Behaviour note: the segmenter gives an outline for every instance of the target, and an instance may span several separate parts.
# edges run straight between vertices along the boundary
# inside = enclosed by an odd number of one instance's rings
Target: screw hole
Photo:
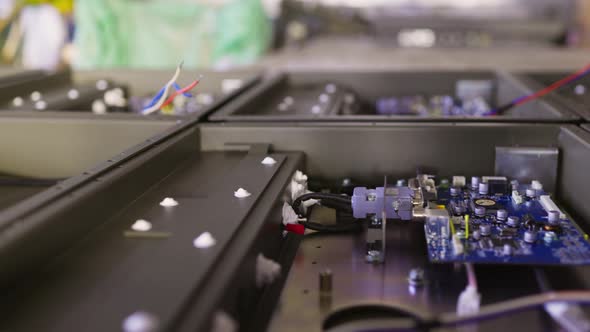
[[[303,294],[308,294],[309,292],[309,290],[308,289],[304,289],[303,292]]]
[[[321,245],[316,246],[317,249],[320,249],[321,247]]]
[[[318,263],[316,261],[312,261],[313,266],[314,265]]]

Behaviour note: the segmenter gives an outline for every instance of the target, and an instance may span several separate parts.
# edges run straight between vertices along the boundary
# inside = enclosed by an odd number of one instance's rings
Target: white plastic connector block
[[[512,201],[516,204],[518,205],[523,203],[523,199],[519,192],[515,190],[513,190],[512,193]]]
[[[298,216],[290,205],[285,202],[283,205],[282,212],[282,223],[285,225],[290,224],[294,224],[298,222]]]
[[[158,330],[159,326],[159,322],[158,318],[154,315],[147,312],[141,311],[137,311],[125,318],[122,325],[123,332],[154,332]]]
[[[452,181],[452,186],[455,187],[464,187],[466,183],[466,179],[465,176],[453,176]]]
[[[239,188],[238,190],[234,192],[234,196],[237,198],[245,198],[251,196],[251,193],[246,190],[243,188]]]
[[[257,258],[256,265],[256,284],[259,288],[271,283],[280,275],[281,270],[281,266],[273,260],[266,258],[263,254],[259,254]]]
[[[204,232],[194,239],[193,244],[196,248],[203,249],[209,248],[215,245],[216,241],[214,237],[208,232]]]
[[[562,212],[552,200],[550,196],[548,195],[541,195],[539,199],[539,201],[544,210],[548,213],[550,212],[548,211],[558,211],[559,213],[560,219],[564,220],[566,219],[566,215]]]
[[[536,180],[533,180],[531,183],[531,188],[537,191],[543,189],[543,186],[540,181]]]
[[[458,234],[454,234],[452,237],[452,243],[453,251],[455,256],[460,255],[464,253],[464,247],[460,239]]]
[[[500,180],[507,181],[507,177],[501,176],[483,176],[482,178],[482,182],[484,183],[488,183],[490,179],[491,180]]]
[[[260,162],[264,165],[271,166],[277,163],[277,162],[274,158],[270,157],[266,157]]]
[[[459,296],[457,306],[457,315],[462,316],[476,314],[479,310],[480,306],[481,296],[477,291],[476,287],[469,285],[461,293]]]
[[[140,232],[146,232],[151,230],[152,228],[152,224],[148,221],[143,219],[139,219],[133,223],[131,227],[132,230]]]
[[[179,205],[178,201],[170,197],[165,197],[160,203],[161,206],[166,207],[173,207]]]

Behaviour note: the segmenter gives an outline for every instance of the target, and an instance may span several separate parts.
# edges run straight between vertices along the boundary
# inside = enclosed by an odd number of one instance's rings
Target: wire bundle
[[[200,78],[194,81],[186,87],[182,88],[176,83],[181,71],[183,63],[181,62],[177,67],[175,72],[173,76],[166,84],[156,95],[148,105],[143,109],[142,114],[147,115],[151,114],[172,103],[175,97],[182,94],[188,97],[192,96],[188,92],[196,86],[200,82]],[[169,91],[173,87],[177,90],[168,98]]]
[[[300,196],[293,201],[292,208],[300,217],[308,217],[303,210],[302,203],[312,199],[320,200],[322,205],[334,209],[339,213],[352,215],[352,210],[351,199],[350,197],[337,194],[325,193],[308,193]],[[308,221],[300,221],[299,223],[312,230],[323,232],[345,232],[354,231],[359,229],[360,223],[355,221],[349,222],[342,222],[331,225],[325,225],[320,223]]]
[[[509,103],[499,107],[496,109],[488,113],[487,115],[495,115],[500,114],[516,106],[519,106],[528,102],[539,98],[544,96],[549,93],[565,85],[575,81],[589,74],[590,72],[590,63],[584,67],[576,72],[562,79],[557,81],[542,89],[534,93],[529,95],[525,95],[515,99]]]

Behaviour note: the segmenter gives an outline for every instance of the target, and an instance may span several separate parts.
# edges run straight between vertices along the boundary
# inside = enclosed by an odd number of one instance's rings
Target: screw
[[[319,277],[319,287],[320,293],[324,295],[328,295],[331,294],[332,290],[332,277],[333,275],[331,270],[329,269],[324,270],[326,271],[320,272]]]

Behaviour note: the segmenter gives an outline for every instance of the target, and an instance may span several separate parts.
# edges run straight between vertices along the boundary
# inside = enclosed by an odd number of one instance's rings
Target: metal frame
[[[286,115],[256,115],[259,108],[265,104],[267,97],[291,86],[304,83],[315,83],[336,82],[352,88],[361,95],[370,98],[376,97],[378,93],[385,94],[389,93],[392,84],[395,85],[396,93],[409,94],[419,91],[435,91],[439,93],[453,93],[453,87],[447,83],[459,79],[497,79],[495,95],[498,104],[504,104],[522,95],[532,92],[527,86],[505,71],[413,71],[399,70],[397,71],[362,71],[354,72],[318,71],[314,72],[300,71],[291,71],[276,73],[260,84],[242,95],[209,117],[209,121],[274,122],[305,121],[316,122],[345,121],[412,122],[531,122],[556,123],[574,123],[580,120],[575,113],[555,107],[543,101],[535,101],[522,106],[517,111],[513,110],[504,115],[489,117],[442,117],[441,118],[408,116],[356,115],[324,115],[320,116]]]
[[[557,108],[564,109],[579,115],[583,121],[590,121],[590,110],[587,106],[560,95],[555,92],[544,97],[548,103]],[[515,76],[534,91],[541,89],[545,86],[541,81],[544,78],[554,76],[555,80],[562,78],[572,73],[567,71],[560,71],[532,72],[521,72],[515,73]]]

